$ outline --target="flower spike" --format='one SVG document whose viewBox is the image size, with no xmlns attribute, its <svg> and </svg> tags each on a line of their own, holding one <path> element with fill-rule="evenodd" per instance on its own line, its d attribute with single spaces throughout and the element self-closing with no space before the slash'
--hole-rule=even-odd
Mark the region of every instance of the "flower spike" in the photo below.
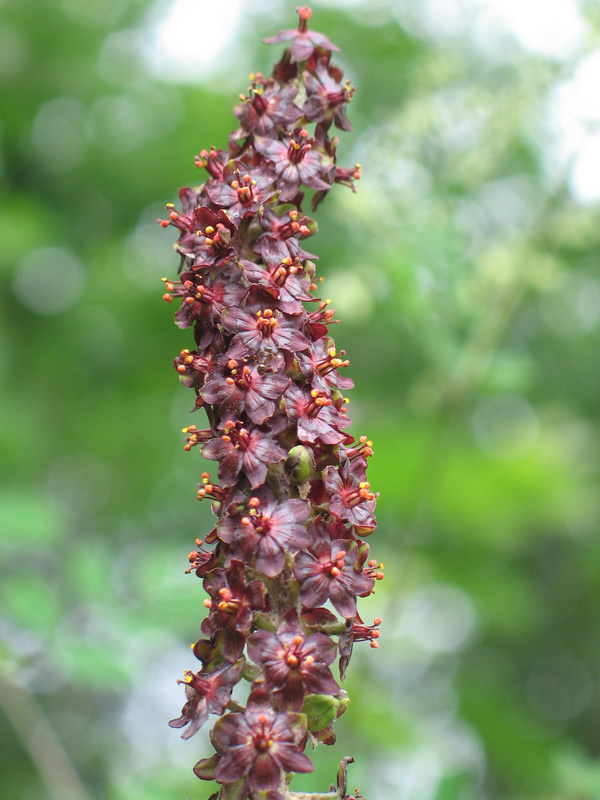
<svg viewBox="0 0 600 800">
<path fill-rule="evenodd" d="M 363 538 L 375 530 L 376 495 L 366 477 L 373 444 L 366 436 L 350 436 L 345 393 L 354 383 L 341 371 L 350 366 L 345 351 L 337 349 L 328 328 L 337 321 L 329 298 L 320 298 L 315 256 L 304 248 L 304 240 L 316 232 L 316 222 L 303 212 L 305 191 L 311 189 L 313 209 L 338 182 L 353 189 L 361 167 L 338 168 L 332 126 L 351 131 L 346 112 L 355 90 L 330 58 L 336 47 L 323 35 L 309 30 L 310 8 L 298 7 L 299 25 L 263 41 L 289 44 L 272 77 L 250 75 L 251 85 L 233 110 L 239 126 L 230 136 L 228 150 L 202 149 L 194 161 L 207 180 L 200 186 L 179 191 L 180 210 L 170 203 L 160 225 L 178 231 L 179 279 L 165 279 L 164 301 L 175 306 L 175 325 L 193 332 L 194 341 L 173 359 L 177 376 L 196 395 L 192 411 L 206 411 L 206 422 L 183 427 L 185 451 L 199 450 L 204 458 L 217 463 L 214 477 L 204 470 L 197 485 L 197 500 L 209 500 L 217 520 L 212 530 L 196 540 L 184 570 L 201 578 L 206 594 L 202 636 L 191 648 L 201 668 L 184 672 L 185 702 L 180 716 L 168 723 L 189 738 L 215 714 L 218 718 L 209 736 L 215 752 L 197 763 L 193 771 L 201 780 L 216 780 L 222 787 L 210 800 L 298 800 L 288 786 L 293 773 L 314 770 L 305 746 L 335 743 L 334 723 L 349 703 L 341 687 L 355 642 L 367 641 L 374 650 L 378 646 L 380 618 L 366 626 L 357 612 L 359 599 L 373 593 L 384 572 Z M 348 800 L 346 770 L 353 759 L 344 757 L 328 799 Z M 246 708 L 231 697 L 242 678 L 252 685 Z M 331 671 L 338 660 L 340 678 Z"/>
</svg>

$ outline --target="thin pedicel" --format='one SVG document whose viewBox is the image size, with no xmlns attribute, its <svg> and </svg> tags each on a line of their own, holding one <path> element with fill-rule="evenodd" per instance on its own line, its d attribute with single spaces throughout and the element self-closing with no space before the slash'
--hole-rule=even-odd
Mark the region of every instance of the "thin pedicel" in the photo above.
<svg viewBox="0 0 600 800">
<path fill-rule="evenodd" d="M 205 459 L 218 462 L 216 478 L 203 471 L 196 498 L 211 501 L 217 524 L 189 555 L 189 569 L 203 581 L 208 613 L 201 626 L 202 637 L 191 647 L 202 668 L 184 673 L 186 700 L 180 717 L 169 722 L 189 739 L 213 714 L 218 717 L 210 735 L 215 753 L 195 764 L 196 776 L 222 785 L 209 800 L 348 800 L 346 770 L 352 758 L 342 758 L 336 783 L 327 793 L 297 793 L 288 788 L 294 773 L 314 770 L 305 746 L 335 743 L 334 723 L 350 702 L 330 669 L 337 657 L 342 681 L 357 640 L 378 647 L 380 618 L 366 625 L 357 612 L 357 598 L 369 596 L 384 573 L 363 539 L 375 530 L 375 498 L 366 477 L 367 462 L 374 452 L 367 436 L 350 436 L 345 393 L 354 383 L 338 371 L 350 365 L 345 352 L 337 350 L 328 328 L 337 321 L 329 300 L 318 297 L 317 257 L 303 248 L 318 226 L 304 212 L 305 188 L 312 190 L 312 212 L 337 182 L 354 189 L 362 168 L 343 169 L 336 166 L 337 138 L 330 129 L 352 130 L 345 112 L 355 90 L 330 59 L 336 47 L 325 36 L 309 29 L 310 8 L 300 7 L 298 26 L 263 41 L 269 44 L 290 43 L 268 79 L 258 72 L 234 109 L 239 124 L 226 149 L 201 150 L 194 163 L 208 174 L 204 184 L 179 191 L 180 210 L 168 203 L 168 216 L 159 225 L 178 229 L 179 278 L 166 281 L 165 302 L 179 301 L 175 324 L 193 330 L 195 349 L 183 349 L 173 362 L 182 383 L 196 394 L 192 411 L 206 410 L 206 428 L 190 425 L 183 429 L 186 451 L 199 447 Z M 245 708 L 232 698 L 232 690 L 242 678 L 252 684 Z"/>
</svg>

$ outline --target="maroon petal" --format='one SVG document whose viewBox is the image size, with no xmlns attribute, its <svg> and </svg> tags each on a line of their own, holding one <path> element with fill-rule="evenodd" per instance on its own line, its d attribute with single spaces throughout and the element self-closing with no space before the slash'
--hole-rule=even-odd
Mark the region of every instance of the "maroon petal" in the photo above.
<svg viewBox="0 0 600 800">
<path fill-rule="evenodd" d="M 329 588 L 329 596 L 334 606 L 341 615 L 348 619 L 353 618 L 356 614 L 356 599 L 354 595 L 349 593 L 339 582 L 334 580 Z"/>
<path fill-rule="evenodd" d="M 296 36 L 298 32 L 296 28 L 281 31 L 275 36 L 261 39 L 264 44 L 279 44 L 289 40 L 295 36 Z"/>
<path fill-rule="evenodd" d="M 304 686 L 307 694 L 314 694 L 318 693 L 327 694 L 333 694 L 339 691 L 339 687 L 334 678 L 329 668 L 323 664 L 315 662 L 310 669 L 303 673 Z"/>
<path fill-rule="evenodd" d="M 246 775 L 252 764 L 255 753 L 254 748 L 245 743 L 239 745 L 231 746 L 227 749 L 219 762 L 215 771 L 216 780 L 221 783 L 232 783 Z M 277 788 L 275 786 L 267 788 Z"/>
<path fill-rule="evenodd" d="M 260 570 L 268 577 L 275 577 L 282 573 L 285 563 L 285 552 L 269 537 L 264 537 L 259 548 L 257 555 L 256 567 Z M 271 546 L 267 546 L 266 541 L 267 540 Z"/>
<path fill-rule="evenodd" d="M 314 765 L 308 757 L 292 746 L 283 744 L 277 743 L 277 757 L 282 767 L 285 771 L 306 773 L 314 771 Z"/>
<path fill-rule="evenodd" d="M 248 774 L 248 779 L 250 786 L 254 791 L 269 790 L 276 790 L 279 784 L 281 775 L 281 770 L 268 751 L 258 755 Z"/>
<path fill-rule="evenodd" d="M 313 45 L 309 38 L 305 36 L 300 36 L 296 35 L 292 40 L 290 44 L 290 51 L 295 61 L 299 62 L 307 60 L 311 55 L 314 49 Z"/>
<path fill-rule="evenodd" d="M 295 557 L 294 572 L 299 581 L 304 581 L 313 576 L 320 575 L 320 568 L 319 563 L 315 557 L 311 554 L 306 552 L 301 552 Z"/>
<path fill-rule="evenodd" d="M 322 605 L 326 601 L 329 596 L 329 585 L 330 581 L 322 574 L 318 574 L 307 579 L 302 585 L 300 593 L 300 598 L 304 607 L 314 607 Z M 338 610 L 343 614 L 342 610 Z"/>
</svg>

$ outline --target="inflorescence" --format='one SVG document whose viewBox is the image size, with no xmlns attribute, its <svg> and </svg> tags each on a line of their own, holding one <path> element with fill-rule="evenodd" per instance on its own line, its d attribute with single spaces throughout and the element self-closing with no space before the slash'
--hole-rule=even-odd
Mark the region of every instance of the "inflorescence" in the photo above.
<svg viewBox="0 0 600 800">
<path fill-rule="evenodd" d="M 337 657 L 342 681 L 356 641 L 366 641 L 377 648 L 381 618 L 365 625 L 357 612 L 357 598 L 370 595 L 384 567 L 371 557 L 364 538 L 375 529 L 375 497 L 365 474 L 373 442 L 350 436 L 345 393 L 354 383 L 338 371 L 350 363 L 328 333 L 336 315 L 328 300 L 316 296 L 321 281 L 316 275 L 315 256 L 304 249 L 304 240 L 316 233 L 316 223 L 303 212 L 304 186 L 312 191 L 312 212 L 336 182 L 353 188 L 362 168 L 343 169 L 336 166 L 337 137 L 330 135 L 331 126 L 350 131 L 346 110 L 355 90 L 330 59 L 336 47 L 325 36 L 308 29 L 310 8 L 300 7 L 299 26 L 264 41 L 269 44 L 289 43 L 271 78 L 252 73 L 250 86 L 233 110 L 240 126 L 231 134 L 228 150 L 201 150 L 194 163 L 209 174 L 202 186 L 180 190 L 180 211 L 172 203 L 160 225 L 178 229 L 179 278 L 166 281 L 165 302 L 181 302 L 174 319 L 179 328 L 193 328 L 195 350 L 184 349 L 173 361 L 182 383 L 195 391 L 194 411 L 205 408 L 207 428 L 185 427 L 185 451 L 198 446 L 206 459 L 218 462 L 217 481 L 204 471 L 196 497 L 211 501 L 217 525 L 203 540 L 197 539 L 186 570 L 203 579 L 208 613 L 201 626 L 202 637 L 191 647 L 202 668 L 184 673 L 186 700 L 180 717 L 169 722 L 188 739 L 214 714 L 219 716 L 209 736 L 216 752 L 195 765 L 197 777 L 222 784 L 210 800 L 284 800 L 311 796 L 288 789 L 294 772 L 311 772 L 314 766 L 304 751 L 308 743 L 335 743 L 334 720 L 344 712 L 349 700 L 330 669 Z M 345 757 L 327 797 L 347 799 Z M 243 678 L 252 685 L 245 708 L 232 698 L 233 688 Z"/>
</svg>

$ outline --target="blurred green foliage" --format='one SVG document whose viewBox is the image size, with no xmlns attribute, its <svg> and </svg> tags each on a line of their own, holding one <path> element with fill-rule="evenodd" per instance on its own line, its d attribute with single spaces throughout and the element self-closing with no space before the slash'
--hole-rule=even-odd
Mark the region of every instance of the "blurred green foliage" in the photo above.
<svg viewBox="0 0 600 800">
<path fill-rule="evenodd" d="M 527 43 L 528 28 L 511 33 L 484 16 L 486 1 L 314 3 L 314 24 L 341 47 L 340 61 L 359 90 L 349 112 L 356 131 L 341 142 L 342 162 L 362 162 L 365 171 L 356 196 L 339 187 L 319 210 L 320 233 L 311 244 L 340 320 L 335 339 L 351 358 L 353 431 L 374 439 L 371 485 L 382 493 L 373 553 L 385 561 L 387 578 L 362 608 L 363 618 L 384 617 L 379 651 L 357 649 L 346 684 L 352 703 L 339 725 L 338 746 L 315 752 L 316 773 L 298 778 L 298 786 L 322 791 L 332 781 L 340 755 L 356 755 L 350 778 L 370 800 L 585 800 L 599 797 L 600 541 L 598 536 L 600 227 L 582 155 L 600 120 L 597 106 L 584 109 L 580 147 L 564 146 L 565 116 L 577 98 L 577 78 L 599 48 L 600 16 L 595 2 L 568 3 L 584 32 L 558 54 Z M 190 340 L 172 324 L 172 310 L 161 303 L 161 276 L 176 271 L 171 238 L 153 222 L 181 186 L 199 180 L 192 156 L 206 145 L 224 146 L 235 121 L 230 110 L 250 71 L 268 68 L 278 54 L 259 39 L 293 23 L 295 3 L 273 1 L 257 12 L 235 3 L 223 11 L 199 0 L 203 22 L 197 26 L 198 53 L 223 38 L 223 48 L 195 82 L 185 68 L 189 25 L 181 20 L 180 73 L 161 72 L 158 31 L 178 3 L 138 0 L 24 0 L 0 5 L 0 279 L 2 283 L 0 327 L 0 554 L 0 709 L 2 796 L 24 800 L 165 800 L 209 796 L 190 769 L 210 748 L 203 733 L 184 743 L 166 725 L 184 702 L 174 679 L 192 664 L 186 642 L 196 640 L 203 611 L 201 583 L 183 573 L 188 549 L 212 526 L 209 509 L 195 503 L 195 485 L 204 466 L 196 453 L 183 454 L 179 432 L 193 400 L 171 371 L 170 361 Z"/>
</svg>

